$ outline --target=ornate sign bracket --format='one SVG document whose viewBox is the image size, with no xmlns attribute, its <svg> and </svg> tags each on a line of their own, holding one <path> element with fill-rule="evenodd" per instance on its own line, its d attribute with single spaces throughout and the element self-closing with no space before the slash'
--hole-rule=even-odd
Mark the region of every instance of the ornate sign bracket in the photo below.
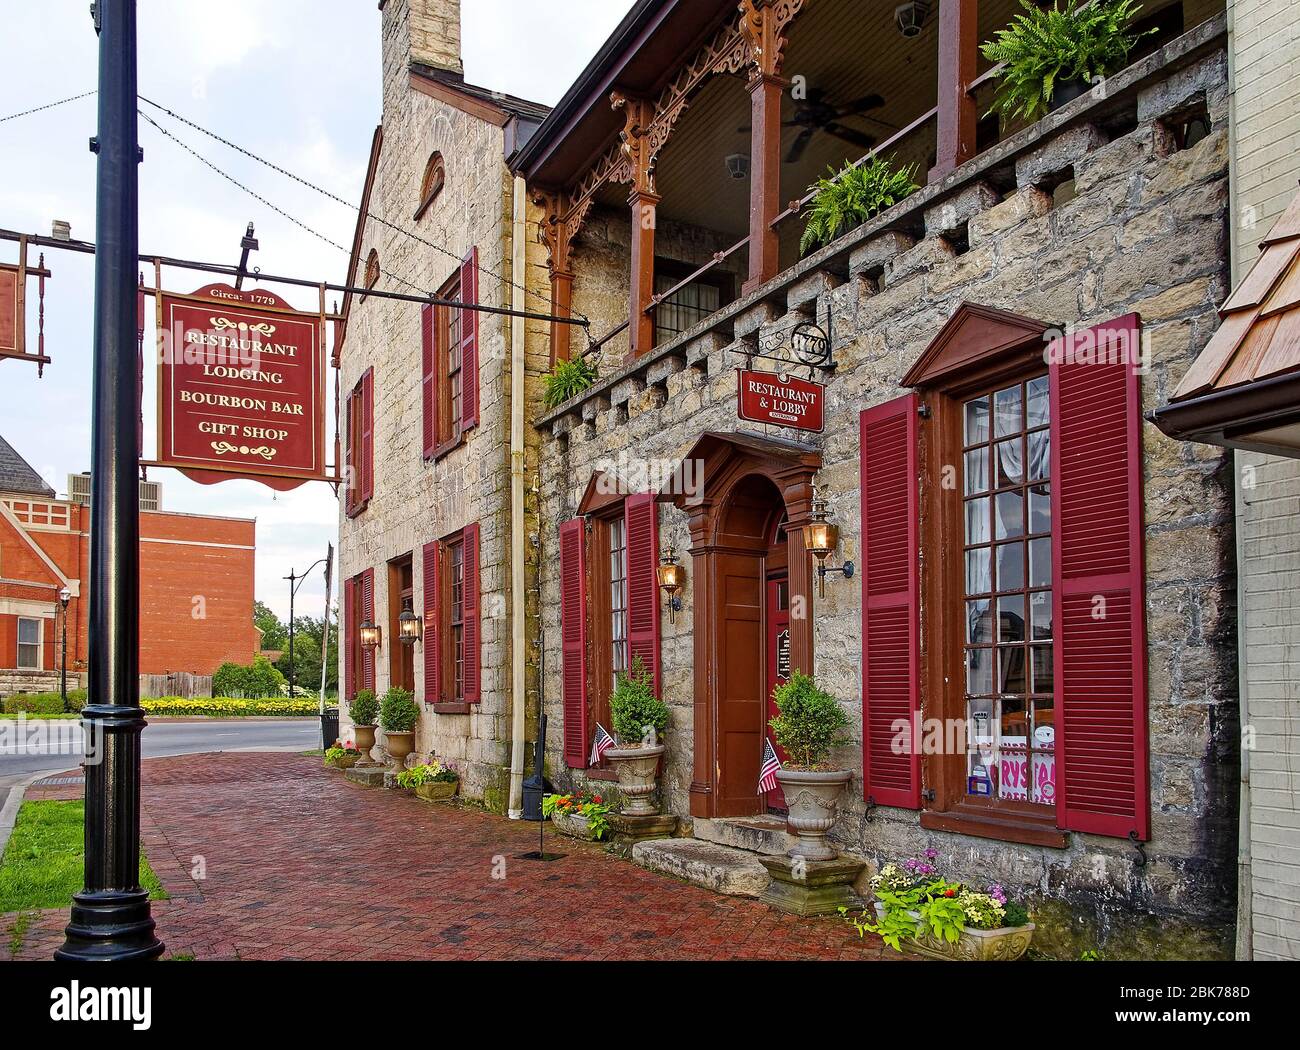
<svg viewBox="0 0 1300 1050">
<path fill-rule="evenodd" d="M 768 361 L 796 368 L 807 368 L 810 380 L 816 372 L 833 373 L 837 366 L 833 355 L 834 343 L 833 311 L 828 307 L 824 325 L 809 316 L 758 336 L 756 351 L 746 355 L 751 364 L 756 359 Z"/>
</svg>

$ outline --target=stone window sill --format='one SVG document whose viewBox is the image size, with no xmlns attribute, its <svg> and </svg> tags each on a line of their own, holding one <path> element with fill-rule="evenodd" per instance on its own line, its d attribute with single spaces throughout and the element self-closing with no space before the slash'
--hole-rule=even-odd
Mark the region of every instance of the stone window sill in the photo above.
<svg viewBox="0 0 1300 1050">
<path fill-rule="evenodd" d="M 429 461 L 435 463 L 441 460 L 461 446 L 465 444 L 465 431 L 458 431 L 455 436 L 436 448 L 431 456 Z"/>
<path fill-rule="evenodd" d="M 472 705 L 464 702 L 446 702 L 430 705 L 432 712 L 436 715 L 462 715 L 469 714 L 472 709 Z"/>
<path fill-rule="evenodd" d="M 922 828 L 1002 841 L 1040 846 L 1063 850 L 1067 843 L 1067 833 L 1056 827 L 1054 818 L 1039 819 L 1019 814 L 1006 814 L 982 808 L 977 812 L 958 806 L 945 812 L 923 811 L 920 818 Z"/>
</svg>

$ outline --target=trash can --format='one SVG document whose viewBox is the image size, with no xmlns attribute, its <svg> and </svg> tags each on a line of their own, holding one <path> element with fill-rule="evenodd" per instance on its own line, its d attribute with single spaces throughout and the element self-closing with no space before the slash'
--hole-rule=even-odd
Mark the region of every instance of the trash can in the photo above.
<svg viewBox="0 0 1300 1050">
<path fill-rule="evenodd" d="M 339 709 L 335 707 L 326 709 L 321 715 L 322 749 L 330 749 L 339 739 Z"/>
</svg>

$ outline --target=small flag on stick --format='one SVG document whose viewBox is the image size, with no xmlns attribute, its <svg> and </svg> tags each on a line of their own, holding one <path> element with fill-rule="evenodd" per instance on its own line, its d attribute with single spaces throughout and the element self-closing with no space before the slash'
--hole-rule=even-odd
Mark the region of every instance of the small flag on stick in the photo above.
<svg viewBox="0 0 1300 1050">
<path fill-rule="evenodd" d="M 599 766 L 605 753 L 615 745 L 615 739 L 597 722 L 591 757 L 590 755 L 589 764 L 593 768 Z"/>
<path fill-rule="evenodd" d="M 782 768 L 781 764 L 770 740 L 765 738 L 765 747 L 762 766 L 760 772 L 759 793 L 764 794 L 774 791 L 778 786 L 776 776 L 777 772 Z"/>
</svg>

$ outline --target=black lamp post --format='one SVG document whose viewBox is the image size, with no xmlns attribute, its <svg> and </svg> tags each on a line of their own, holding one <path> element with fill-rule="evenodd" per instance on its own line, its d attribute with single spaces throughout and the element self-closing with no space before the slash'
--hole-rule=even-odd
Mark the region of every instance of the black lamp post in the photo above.
<svg viewBox="0 0 1300 1050">
<path fill-rule="evenodd" d="M 89 702 L 81 716 L 98 761 L 85 763 L 85 887 L 74 896 L 64 945 L 54 953 L 60 961 L 152 960 L 164 952 L 139 875 L 140 737 L 146 723 L 139 702 L 139 545 L 137 337 L 138 171 L 136 0 L 98 0 L 92 9 L 99 38 L 98 134 L 90 146 L 97 155 L 95 294 L 92 376 L 92 499 L 89 612 Z"/>
<path fill-rule="evenodd" d="M 72 591 L 65 587 L 60 590 L 58 597 L 61 611 L 61 659 L 60 663 L 61 677 L 60 690 L 63 712 L 68 713 L 67 666 L 67 613 Z"/>
<path fill-rule="evenodd" d="M 288 686 L 290 699 L 294 699 L 296 684 L 296 669 L 294 657 L 295 649 L 295 623 L 294 602 L 297 591 L 310 573 L 318 566 L 326 563 L 328 559 L 319 559 L 302 574 L 298 576 L 292 568 L 290 575 L 284 578 L 290 583 L 289 623 L 289 677 Z"/>
</svg>

